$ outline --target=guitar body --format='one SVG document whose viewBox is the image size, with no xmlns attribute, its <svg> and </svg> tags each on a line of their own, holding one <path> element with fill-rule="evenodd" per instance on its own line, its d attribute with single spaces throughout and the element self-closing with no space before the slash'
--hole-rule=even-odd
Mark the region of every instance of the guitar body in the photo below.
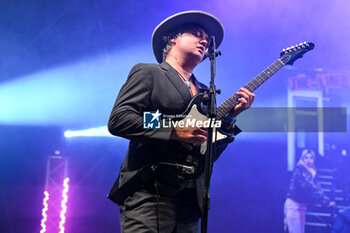
<svg viewBox="0 0 350 233">
<path fill-rule="evenodd" d="M 212 121 L 214 121 L 214 119 L 209 119 L 208 114 L 208 110 L 207 106 L 203 104 L 203 100 L 204 94 L 200 93 L 193 97 L 193 98 L 187 108 L 183 114 L 180 114 L 186 116 L 185 118 L 181 119 L 181 121 L 188 122 L 198 122 L 196 121 L 204 122 L 208 122 L 209 120 L 209 125 L 213 125 L 213 143 L 220 140 L 226 139 L 227 137 L 226 135 L 222 134 Z M 203 155 L 205 154 L 207 147 L 207 142 L 205 142 L 200 146 L 199 153 Z"/>
<path fill-rule="evenodd" d="M 188 143 L 177 141 L 173 141 L 171 144 L 171 151 L 176 151 L 171 160 L 157 163 L 158 167 L 158 171 L 167 174 L 171 174 L 166 178 L 169 180 L 162 180 L 168 184 L 179 184 L 186 185 L 183 181 L 193 180 L 203 173 L 205 161 L 205 155 L 207 148 L 207 142 L 202 143 L 200 146 L 194 146 Z M 194 96 L 185 111 L 181 114 L 176 115 L 176 118 L 164 118 L 168 121 L 170 120 L 179 127 L 188 127 L 186 124 L 190 125 L 189 127 L 197 127 L 197 122 L 206 122 L 209 126 L 214 120 L 209 119 L 208 115 L 207 106 L 203 104 L 204 93 L 200 93 Z M 213 126 L 213 143 L 228 137 L 221 133 L 218 127 Z M 172 187 L 175 189 L 179 189 L 179 187 Z M 207 128 L 207 124 L 203 128 Z M 181 153 L 177 152 L 181 151 Z"/>
</svg>

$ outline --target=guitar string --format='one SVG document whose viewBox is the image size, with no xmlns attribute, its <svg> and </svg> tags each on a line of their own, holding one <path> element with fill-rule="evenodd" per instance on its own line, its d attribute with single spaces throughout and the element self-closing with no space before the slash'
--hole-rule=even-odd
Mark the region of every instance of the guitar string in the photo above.
<svg viewBox="0 0 350 233">
<path fill-rule="evenodd" d="M 278 63 L 278 61 L 276 61 L 255 78 L 248 83 L 245 87 L 251 91 L 253 91 L 259 87 L 262 84 L 282 67 L 283 67 L 283 63 Z M 218 109 L 218 116 L 221 115 L 225 115 L 225 111 L 226 112 L 230 111 L 231 107 L 232 106 L 237 103 L 238 99 L 234 94 L 220 105 L 220 109 Z M 262 76 L 265 75 L 266 77 Z"/>
</svg>

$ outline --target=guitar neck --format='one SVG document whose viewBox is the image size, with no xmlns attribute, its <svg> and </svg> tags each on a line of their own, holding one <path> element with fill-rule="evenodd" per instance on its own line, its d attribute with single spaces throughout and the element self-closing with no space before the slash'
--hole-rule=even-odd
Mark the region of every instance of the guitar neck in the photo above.
<svg viewBox="0 0 350 233">
<path fill-rule="evenodd" d="M 274 74 L 285 65 L 281 60 L 282 59 L 277 59 L 276 61 L 267 68 L 248 83 L 243 87 L 247 89 L 251 92 L 255 90 L 266 81 Z M 221 119 L 238 104 L 238 100 L 240 97 L 236 94 L 234 94 L 225 101 L 220 105 L 217 108 L 217 119 Z"/>
</svg>

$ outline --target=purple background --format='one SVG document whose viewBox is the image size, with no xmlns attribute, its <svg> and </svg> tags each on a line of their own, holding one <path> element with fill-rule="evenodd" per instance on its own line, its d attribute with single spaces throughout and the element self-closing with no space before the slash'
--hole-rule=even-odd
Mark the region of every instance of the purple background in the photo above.
<svg viewBox="0 0 350 233">
<path fill-rule="evenodd" d="M 127 148 L 127 140 L 104 137 L 78 138 L 63 138 L 64 130 L 78 130 L 106 125 L 108 117 L 117 94 L 133 65 L 140 62 L 155 63 L 151 47 L 151 35 L 156 25 L 170 15 L 185 10 L 197 9 L 207 11 L 220 19 L 225 29 L 225 37 L 221 49 L 223 55 L 217 59 L 217 74 L 216 85 L 223 90 L 218 99 L 219 104 L 277 59 L 282 49 L 301 42 L 314 42 L 316 47 L 291 67 L 282 69 L 265 85 L 256 91 L 255 107 L 287 107 L 288 77 L 305 74 L 313 76 L 320 72 L 349 72 L 350 6 L 345 0 L 333 1 L 301 1 L 283 2 L 275 0 L 229 1 L 159 1 L 75 0 L 37 1 L 16 0 L 0 1 L 0 232 L 39 232 L 47 157 L 57 150 L 68 157 L 70 184 L 66 232 L 78 233 L 103 232 L 119 232 L 118 209 L 106 196 L 117 175 Z M 287 133 L 242 133 L 215 164 L 211 190 L 211 209 L 209 215 L 209 232 L 283 232 L 283 204 L 290 175 L 287 171 Z M 328 107 L 349 107 L 348 87 L 327 91 Z M 334 133 L 327 137 L 332 145 L 336 146 L 335 154 L 341 149 L 349 150 L 348 133 Z M 205 83 L 209 82 L 209 61 L 204 61 L 194 72 L 199 79 Z"/>
</svg>

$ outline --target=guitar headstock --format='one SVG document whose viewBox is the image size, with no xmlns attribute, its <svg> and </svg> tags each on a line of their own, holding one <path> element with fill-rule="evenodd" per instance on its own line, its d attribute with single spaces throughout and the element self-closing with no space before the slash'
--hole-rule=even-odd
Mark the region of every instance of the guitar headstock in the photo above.
<svg viewBox="0 0 350 233">
<path fill-rule="evenodd" d="M 292 46 L 285 49 L 280 53 L 280 58 L 283 63 L 287 65 L 287 64 L 292 65 L 296 60 L 300 58 L 307 52 L 313 49 L 315 45 L 311 42 L 308 43 L 304 42 L 305 43 L 301 43 L 298 45 Z"/>
</svg>

